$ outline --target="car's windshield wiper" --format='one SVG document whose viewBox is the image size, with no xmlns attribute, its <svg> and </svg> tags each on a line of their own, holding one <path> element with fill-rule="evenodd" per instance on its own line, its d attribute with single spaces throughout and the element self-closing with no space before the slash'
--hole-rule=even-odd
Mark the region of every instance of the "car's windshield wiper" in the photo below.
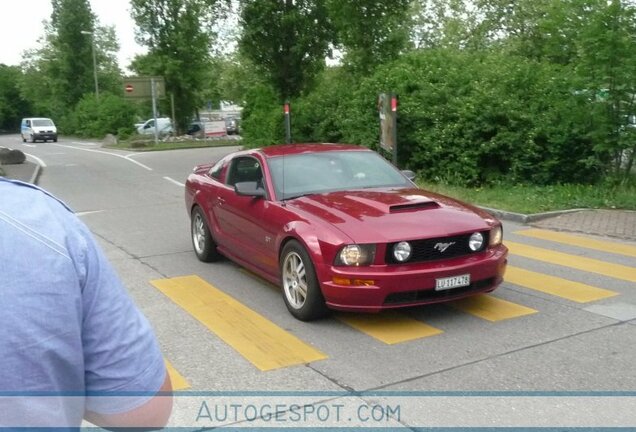
<svg viewBox="0 0 636 432">
<path fill-rule="evenodd" d="M 287 201 L 295 199 L 302 197 L 310 196 L 311 195 L 315 195 L 320 194 L 317 192 L 307 192 L 298 194 L 294 195 L 286 196 L 283 198 L 283 201 Z"/>
</svg>

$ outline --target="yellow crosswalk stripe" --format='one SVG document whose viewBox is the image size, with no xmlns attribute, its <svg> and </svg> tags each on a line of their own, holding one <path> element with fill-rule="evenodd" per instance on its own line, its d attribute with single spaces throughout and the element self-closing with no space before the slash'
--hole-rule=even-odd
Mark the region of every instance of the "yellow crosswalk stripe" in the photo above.
<svg viewBox="0 0 636 432">
<path fill-rule="evenodd" d="M 387 311 L 377 314 L 338 314 L 337 319 L 346 324 L 386 344 L 395 344 L 433 336 L 443 333 L 443 331 L 402 314 L 391 311 Z"/>
<path fill-rule="evenodd" d="M 185 276 L 168 279 L 155 280 L 150 283 L 171 299 L 224 341 L 260 370 L 264 371 L 326 359 L 327 356 L 244 305 L 197 276 Z"/>
<path fill-rule="evenodd" d="M 531 246 L 509 241 L 504 242 L 512 254 L 545 262 L 555 264 L 602 275 L 632 282 L 636 282 L 636 268 L 623 265 L 606 262 L 600 260 L 558 252 L 542 248 Z"/>
<path fill-rule="evenodd" d="M 505 276 L 505 281 L 517 285 L 563 298 L 580 303 L 585 303 L 611 297 L 619 294 L 616 292 L 561 278 L 531 271 L 515 267 L 508 265 Z"/>
<path fill-rule="evenodd" d="M 525 230 L 517 231 L 514 234 L 571 245 L 610 253 L 623 255 L 632 257 L 636 257 L 636 246 L 633 246 L 616 242 L 595 239 L 559 232 L 537 229 L 529 229 Z"/>
<path fill-rule="evenodd" d="M 490 295 L 478 295 L 450 302 L 449 305 L 459 310 L 489 321 L 494 322 L 510 319 L 537 313 L 538 311 L 534 309 L 494 297 Z"/>
<path fill-rule="evenodd" d="M 164 359 L 165 365 L 171 380 L 172 385 L 172 389 L 175 391 L 184 390 L 190 388 L 191 386 L 187 380 L 180 374 L 168 360 Z"/>
<path fill-rule="evenodd" d="M 432 336 L 443 333 L 443 331 L 417 320 L 412 319 L 403 314 L 392 311 L 386 311 L 376 314 L 346 314 L 342 313 L 335 315 L 337 319 L 349 326 L 370 336 L 377 340 L 390 345 L 413 340 Z M 255 274 L 245 269 L 239 269 L 245 274 L 275 290 L 281 291 L 279 287 Z"/>
</svg>

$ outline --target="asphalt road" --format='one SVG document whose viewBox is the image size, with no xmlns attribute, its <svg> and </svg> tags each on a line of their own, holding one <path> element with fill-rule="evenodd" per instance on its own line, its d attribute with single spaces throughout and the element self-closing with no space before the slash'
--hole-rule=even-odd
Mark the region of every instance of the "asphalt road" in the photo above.
<svg viewBox="0 0 636 432">
<path fill-rule="evenodd" d="M 584 426 L 636 425 L 634 395 L 636 387 L 636 243 L 614 239 L 564 236 L 506 222 L 504 241 L 511 248 L 510 267 L 505 283 L 492 295 L 450 305 L 437 305 L 378 315 L 339 314 L 319 322 L 302 323 L 288 314 L 279 291 L 228 261 L 211 264 L 199 263 L 191 249 L 188 218 L 183 201 L 183 182 L 195 164 L 214 160 L 236 148 L 200 149 L 139 153 L 102 149 L 98 144 L 62 139 L 57 143 L 23 144 L 18 136 L 1 136 L 0 145 L 20 149 L 45 166 L 38 183 L 71 206 L 96 235 L 143 312 L 153 324 L 178 387 L 193 398 L 199 392 L 230 392 L 233 397 L 252 391 L 266 399 L 275 390 L 276 400 L 329 400 L 344 391 L 395 392 L 360 398 L 368 405 L 380 401 L 383 406 L 400 406 L 402 411 L 383 424 L 355 417 L 361 425 L 391 427 L 480 425 L 484 426 L 527 425 L 566 426 L 567 413 Z M 176 425 L 212 426 L 198 401 L 178 405 L 172 423 Z M 599 396 L 579 411 L 567 405 L 575 399 L 550 399 L 551 392 L 576 392 L 573 396 Z M 510 397 L 529 395 L 543 396 L 536 413 L 527 408 L 516 409 Z M 479 401 L 455 392 L 483 392 Z M 334 426 L 349 426 L 349 418 L 339 418 Z M 629 418 L 623 419 L 611 411 L 620 407 Z M 614 397 L 628 395 L 628 399 L 607 401 L 600 396 Z M 198 297 L 186 298 L 185 290 L 198 290 Z M 289 427 L 293 419 L 288 415 L 283 425 Z M 311 417 L 320 426 L 326 423 Z"/>
</svg>

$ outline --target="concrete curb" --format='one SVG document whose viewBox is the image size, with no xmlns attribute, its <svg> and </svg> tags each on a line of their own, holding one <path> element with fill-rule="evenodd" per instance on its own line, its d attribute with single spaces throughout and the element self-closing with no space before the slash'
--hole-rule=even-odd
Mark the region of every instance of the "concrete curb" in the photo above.
<svg viewBox="0 0 636 432">
<path fill-rule="evenodd" d="M 497 218 L 513 222 L 524 223 L 524 224 L 533 222 L 548 218 L 559 216 L 565 214 L 573 213 L 590 209 L 585 209 L 581 208 L 547 212 L 531 214 L 525 214 L 510 212 L 481 206 L 477 206 L 486 211 Z"/>
<path fill-rule="evenodd" d="M 35 168 L 29 181 L 29 183 L 36 185 L 37 185 L 37 182 L 42 171 L 42 168 L 40 164 L 36 162 L 35 164 Z"/>
</svg>

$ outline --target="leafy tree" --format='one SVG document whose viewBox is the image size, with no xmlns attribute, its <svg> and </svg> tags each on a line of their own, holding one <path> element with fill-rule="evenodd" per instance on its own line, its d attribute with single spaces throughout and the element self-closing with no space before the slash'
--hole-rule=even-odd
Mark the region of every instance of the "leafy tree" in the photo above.
<svg viewBox="0 0 636 432">
<path fill-rule="evenodd" d="M 354 71 L 366 74 L 373 70 L 377 65 L 397 58 L 408 47 L 410 24 L 409 16 L 411 0 L 352 0 L 348 1 L 336 0 L 327 0 L 329 15 L 336 30 L 338 44 L 345 50 L 345 61 Z"/>
<path fill-rule="evenodd" d="M 331 37 L 330 25 L 324 0 L 241 0 L 241 19 L 243 31 L 239 44 L 240 52 L 252 62 L 271 84 L 281 101 L 296 97 L 304 90 L 310 88 L 316 75 L 323 69 Z"/>
<path fill-rule="evenodd" d="M 84 94 L 94 90 L 92 51 L 93 47 L 91 35 L 82 32 L 92 33 L 95 28 L 95 17 L 92 11 L 88 0 L 52 0 L 53 8 L 51 19 L 51 27 L 52 33 L 48 36 L 51 44 L 51 53 L 55 56 L 50 60 L 50 68 L 48 72 L 52 78 L 53 92 L 54 96 L 71 108 L 81 99 Z"/>
<path fill-rule="evenodd" d="M 610 172 L 617 177 L 625 180 L 629 178 L 636 156 L 636 128 L 630 122 L 636 114 L 636 26 L 636 5 L 625 1 L 613 0 L 609 2 L 598 0 L 588 0 L 584 11 L 587 16 L 586 25 L 582 30 L 578 45 L 579 58 L 576 65 L 576 69 L 581 85 L 594 102 L 590 111 L 589 122 L 594 126 L 590 135 L 597 150 L 609 152 L 608 165 Z"/>
<path fill-rule="evenodd" d="M 201 90 L 210 62 L 210 52 L 214 34 L 212 28 L 216 14 L 217 0 L 131 0 L 132 15 L 138 26 L 138 41 L 148 47 L 149 51 L 145 58 L 136 60 L 132 66 L 137 73 L 163 76 L 166 84 L 166 91 L 174 96 L 177 125 L 182 131 L 189 124 L 195 111 L 203 104 L 204 97 Z"/>
<path fill-rule="evenodd" d="M 0 130 L 15 131 L 19 128 L 21 118 L 30 114 L 31 108 L 29 103 L 21 96 L 18 84 L 21 78 L 22 73 L 18 67 L 4 65 L 0 63 Z"/>
</svg>

